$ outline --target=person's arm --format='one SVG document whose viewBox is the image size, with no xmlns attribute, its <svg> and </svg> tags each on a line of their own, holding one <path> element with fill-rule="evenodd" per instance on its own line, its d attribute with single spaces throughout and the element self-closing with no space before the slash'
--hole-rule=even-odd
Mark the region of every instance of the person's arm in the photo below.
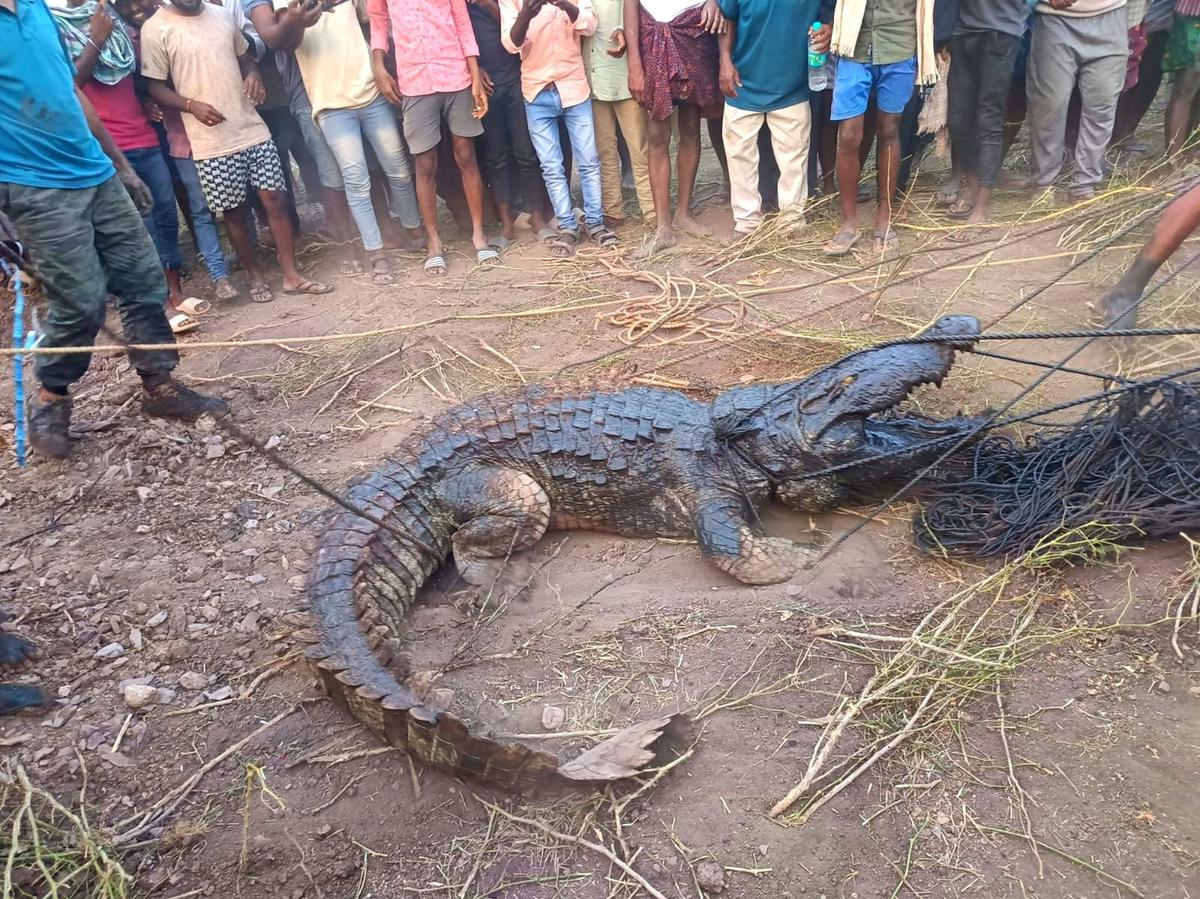
<svg viewBox="0 0 1200 899">
<path fill-rule="evenodd" d="M 450 5 L 456 35 L 470 74 L 473 103 L 473 116 L 481 120 L 488 110 L 490 92 L 478 64 L 479 50 L 467 6 L 466 0 L 451 0 Z"/>
<path fill-rule="evenodd" d="M 372 71 L 378 89 L 388 102 L 397 106 L 401 105 L 402 99 L 396 78 L 387 70 L 386 57 L 390 42 L 390 19 L 387 0 L 368 0 L 367 6 L 370 31 L 370 43 L 372 54 Z"/>
<path fill-rule="evenodd" d="M 262 41 L 271 49 L 289 52 L 296 50 L 302 43 L 304 31 L 318 21 L 322 11 L 320 3 L 308 3 L 303 0 L 293 0 L 286 8 L 278 11 L 273 9 L 268 5 L 258 5 L 249 10 L 249 18 Z"/>
<path fill-rule="evenodd" d="M 105 4 L 100 2 L 91 18 L 88 27 L 88 39 L 75 63 L 75 80 L 77 85 L 82 86 L 91 79 L 95 66 L 99 59 L 101 49 L 110 37 L 114 28 L 114 21 L 107 13 Z"/>
<path fill-rule="evenodd" d="M 266 98 L 265 87 L 257 64 L 248 48 L 238 56 L 238 62 L 243 80 L 244 92 L 255 106 L 262 104 Z"/>
<path fill-rule="evenodd" d="M 555 5 L 567 13 L 573 24 L 575 31 L 581 35 L 587 37 L 594 35 L 598 25 L 598 18 L 591 0 L 549 0 Z M 574 13 L 567 7 L 574 7 Z"/>
<path fill-rule="evenodd" d="M 89 129 L 113 164 L 117 174 L 140 213 L 146 215 L 153 209 L 154 201 L 149 189 L 136 173 L 103 124 L 93 106 L 77 84 L 74 92 L 84 113 Z"/>
<path fill-rule="evenodd" d="M 1120 280 L 1102 301 L 1104 317 L 1111 327 L 1136 327 L 1136 306 L 1150 280 L 1166 260 L 1175 253 L 1200 225 L 1200 186 L 1192 188 L 1166 208 L 1151 237 L 1143 247 Z"/>
<path fill-rule="evenodd" d="M 147 77 L 146 82 L 150 98 L 161 108 L 167 108 L 189 113 L 206 126 L 215 126 L 225 121 L 225 117 L 214 107 L 200 100 L 183 97 L 165 81 Z"/>
<path fill-rule="evenodd" d="M 727 22 L 726 30 L 718 35 L 719 61 L 719 85 L 722 92 L 727 98 L 733 98 L 737 96 L 738 89 L 741 85 L 740 76 L 732 59 L 732 52 L 736 37 L 737 26 L 736 19 L 730 18 Z"/>
<path fill-rule="evenodd" d="M 628 84 L 632 97 L 641 105 L 645 105 L 644 84 L 644 73 L 640 51 L 640 0 L 624 0 L 623 13 L 623 22 L 628 61 Z"/>
<path fill-rule="evenodd" d="M 526 41 L 529 27 L 533 19 L 541 10 L 548 0 L 526 0 L 516 16 L 511 28 L 506 31 L 502 28 L 502 40 L 510 52 L 518 53 Z"/>
</svg>

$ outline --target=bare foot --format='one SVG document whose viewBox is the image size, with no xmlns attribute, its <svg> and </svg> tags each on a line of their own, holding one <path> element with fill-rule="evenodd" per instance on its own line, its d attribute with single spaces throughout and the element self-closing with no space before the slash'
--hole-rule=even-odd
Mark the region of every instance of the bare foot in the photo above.
<svg viewBox="0 0 1200 899">
<path fill-rule="evenodd" d="M 634 260 L 643 260 L 650 257 L 655 253 L 667 249 L 676 245 L 677 239 L 672 228 L 668 227 L 660 227 L 655 233 L 652 239 L 641 246 L 633 255 Z"/>
<path fill-rule="evenodd" d="M 694 236 L 705 237 L 711 236 L 711 230 L 702 224 L 692 219 L 690 215 L 683 211 L 677 211 L 674 217 L 673 228 L 675 229 Z"/>
</svg>

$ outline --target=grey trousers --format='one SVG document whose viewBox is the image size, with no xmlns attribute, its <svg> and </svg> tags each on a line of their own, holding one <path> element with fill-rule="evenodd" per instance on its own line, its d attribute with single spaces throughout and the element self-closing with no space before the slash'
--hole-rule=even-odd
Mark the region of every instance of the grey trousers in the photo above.
<svg viewBox="0 0 1200 899">
<path fill-rule="evenodd" d="M 104 320 L 108 293 L 115 295 L 126 341 L 131 343 L 170 344 L 175 342 L 164 309 L 168 290 L 157 253 L 142 219 L 117 175 L 95 187 L 83 189 L 47 189 L 0 182 L 0 209 L 10 218 L 27 250 L 45 294 L 50 310 L 42 323 L 45 347 L 84 347 L 92 345 Z M 38 378 L 45 387 L 61 392 L 83 375 L 90 362 L 90 353 L 38 356 Z M 175 349 L 128 351 L 131 364 L 140 372 L 170 371 L 179 361 Z"/>
<path fill-rule="evenodd" d="M 1060 173 L 1063 163 L 1067 112 L 1073 90 L 1078 83 L 1083 103 L 1075 157 L 1074 188 L 1094 187 L 1103 179 L 1102 160 L 1112 132 L 1117 102 L 1124 82 L 1129 51 L 1126 10 L 1122 7 L 1096 16 L 1076 17 L 1045 14 L 1036 15 L 1027 74 L 1028 111 L 1031 126 L 1032 182 L 1040 187 L 1050 184 Z"/>
</svg>

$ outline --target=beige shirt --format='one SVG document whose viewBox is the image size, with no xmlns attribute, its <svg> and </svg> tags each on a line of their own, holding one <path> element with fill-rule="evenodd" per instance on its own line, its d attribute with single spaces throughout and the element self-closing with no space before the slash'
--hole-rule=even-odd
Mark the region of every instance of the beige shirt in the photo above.
<svg viewBox="0 0 1200 899">
<path fill-rule="evenodd" d="M 301 44 L 294 53 L 312 106 L 314 120 L 324 110 L 358 108 L 373 102 L 380 96 L 372 72 L 370 49 L 361 27 L 365 4 L 357 1 L 338 4 L 329 11 L 323 12 L 315 25 L 305 30 Z M 275 9 L 286 9 L 289 0 L 274 0 Z"/>
<path fill-rule="evenodd" d="M 216 126 L 206 126 L 189 113 L 183 112 L 182 117 L 194 158 L 201 160 L 230 155 L 267 141 L 271 135 L 245 92 L 238 57 L 250 48 L 228 9 L 205 2 L 197 16 L 186 16 L 169 6 L 164 6 L 146 22 L 141 32 L 142 74 L 149 79 L 172 81 L 176 92 L 185 98 L 208 103 L 226 118 Z"/>
</svg>

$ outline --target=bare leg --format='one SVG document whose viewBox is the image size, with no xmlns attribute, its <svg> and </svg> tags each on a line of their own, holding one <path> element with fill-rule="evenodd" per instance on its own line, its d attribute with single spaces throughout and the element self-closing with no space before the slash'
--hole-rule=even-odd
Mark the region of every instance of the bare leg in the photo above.
<svg viewBox="0 0 1200 899">
<path fill-rule="evenodd" d="M 260 190 L 258 194 L 265 210 L 275 240 L 277 257 L 283 274 L 284 287 L 288 289 L 296 289 L 306 280 L 297 267 L 294 253 L 295 233 L 289 215 L 289 194 L 280 191 Z"/>
<path fill-rule="evenodd" d="M 674 228 L 699 236 L 709 236 L 711 231 L 691 218 L 690 211 L 696 176 L 698 171 L 701 150 L 700 133 L 700 108 L 692 104 L 682 104 L 678 107 L 679 145 L 677 159 L 677 197 Z"/>
<path fill-rule="evenodd" d="M 249 219 L 249 203 L 240 206 L 224 210 L 224 221 L 228 235 L 240 265 L 252 286 L 262 285 L 266 283 L 258 261 L 254 239 L 251 235 Z"/>
<path fill-rule="evenodd" d="M 876 233 L 885 235 L 889 233 L 894 192 L 899 172 L 901 151 L 899 133 L 901 115 L 878 112 L 877 145 L 878 193 L 877 202 Z"/>
<path fill-rule="evenodd" d="M 1176 74 L 1166 112 L 1166 150 L 1168 158 L 1172 163 L 1177 163 L 1190 135 L 1191 104 L 1200 89 L 1200 70 L 1192 69 Z"/>
<path fill-rule="evenodd" d="M 724 195 L 727 199 L 730 195 L 731 186 L 728 163 L 723 141 L 723 120 L 719 119 L 708 119 L 707 124 L 710 141 L 723 173 L 724 181 Z"/>
<path fill-rule="evenodd" d="M 482 177 L 478 167 L 473 138 L 453 136 L 452 141 L 455 161 L 461 174 L 462 183 L 472 227 L 472 241 L 476 250 L 487 249 L 488 243 L 483 224 L 484 190 Z"/>
<path fill-rule="evenodd" d="M 171 309 L 178 306 L 183 301 L 184 297 L 181 282 L 180 273 L 178 269 L 163 268 L 164 274 L 168 287 L 167 306 Z"/>
<path fill-rule="evenodd" d="M 443 248 L 437 224 L 437 190 L 436 186 L 437 166 L 437 146 L 414 156 L 415 176 L 415 185 L 421 217 L 425 227 L 428 240 L 427 251 L 428 258 L 443 256 Z"/>
<path fill-rule="evenodd" d="M 858 183 L 861 173 L 860 148 L 862 143 L 864 116 L 858 116 L 839 122 L 836 165 L 841 214 L 841 222 L 838 232 L 826 247 L 826 253 L 847 252 L 857 234 L 857 211 Z"/>
<path fill-rule="evenodd" d="M 658 225 L 654 238 L 635 254 L 635 258 L 646 258 L 655 252 L 675 245 L 676 239 L 672 225 L 673 220 L 670 204 L 671 172 L 670 146 L 671 136 L 671 122 L 669 118 L 662 121 L 648 120 L 648 169 L 656 221 Z"/>
</svg>

